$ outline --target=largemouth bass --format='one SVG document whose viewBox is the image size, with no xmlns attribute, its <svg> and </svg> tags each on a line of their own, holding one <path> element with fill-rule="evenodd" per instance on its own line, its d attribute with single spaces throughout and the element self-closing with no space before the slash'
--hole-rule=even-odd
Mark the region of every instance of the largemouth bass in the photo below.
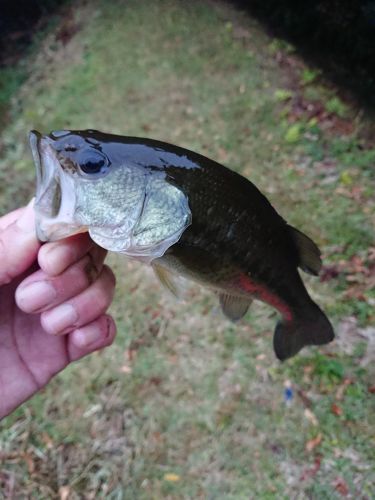
<svg viewBox="0 0 375 500">
<path fill-rule="evenodd" d="M 332 327 L 326 316 L 310 297 L 296 268 L 317 276 L 321 266 L 320 251 L 313 241 L 297 229 L 289 225 L 275 210 L 264 195 L 249 180 L 218 163 L 194 152 L 173 145 L 150 139 L 117 136 L 92 130 L 80 131 L 61 130 L 43 136 L 36 131 L 30 132 L 30 143 L 37 171 L 37 189 L 35 202 L 37 235 L 41 241 L 54 241 L 82 231 L 88 231 L 92 239 L 107 250 L 119 252 L 151 264 L 157 276 L 171 291 L 176 292 L 175 277 L 179 275 L 197 282 L 218 294 L 222 310 L 227 317 L 235 321 L 243 317 L 253 299 L 258 299 L 276 308 L 282 316 L 276 327 L 274 335 L 274 350 L 280 361 L 289 358 L 308 345 L 320 345 L 330 342 L 334 336 Z"/>
</svg>

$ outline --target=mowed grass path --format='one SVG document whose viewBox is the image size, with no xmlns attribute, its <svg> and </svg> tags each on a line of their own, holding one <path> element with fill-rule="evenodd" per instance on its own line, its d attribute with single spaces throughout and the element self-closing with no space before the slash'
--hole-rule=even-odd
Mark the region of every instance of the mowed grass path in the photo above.
<svg viewBox="0 0 375 500">
<path fill-rule="evenodd" d="M 189 288 L 185 302 L 172 300 L 147 268 L 112 254 L 109 259 L 119 280 L 112 311 L 118 321 L 118 340 L 111 348 L 64 371 L 48 388 L 0 424 L 0 496 L 73 499 L 77 498 L 150 499 L 208 498 L 212 499 L 371 498 L 374 490 L 374 411 L 373 330 L 375 297 L 371 277 L 374 267 L 374 150 L 365 135 L 371 124 L 296 55 L 292 47 L 268 37 L 254 21 L 234 8 L 215 2 L 135 1 L 77 2 L 65 11 L 59 24 L 40 37 L 26 63 L 29 77 L 11 99 L 9 124 L 2 130 L 2 156 L 0 160 L 0 206 L 3 212 L 27 201 L 34 189 L 34 172 L 26 137 L 29 129 L 92 128 L 127 135 L 154 137 L 201 152 L 250 177 L 286 219 L 314 238 L 323 250 L 326 267 L 321 280 L 305 278 L 311 293 L 329 314 L 340 338 L 328 348 L 304 350 L 299 356 L 281 365 L 272 352 L 272 337 L 277 314 L 258 302 L 237 326 L 224 319 L 213 296 L 197 287 Z M 285 385 L 293 388 L 293 399 L 285 403 Z"/>
</svg>

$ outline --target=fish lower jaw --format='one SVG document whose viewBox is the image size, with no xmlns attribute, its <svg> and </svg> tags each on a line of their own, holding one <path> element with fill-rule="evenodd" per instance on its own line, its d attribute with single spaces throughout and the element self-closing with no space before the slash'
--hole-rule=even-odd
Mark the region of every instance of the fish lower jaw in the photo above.
<svg viewBox="0 0 375 500">
<path fill-rule="evenodd" d="M 45 221 L 39 222 L 37 217 L 36 224 L 36 230 L 37 238 L 42 242 L 57 241 L 79 233 L 83 233 L 88 231 L 88 228 L 85 226 L 79 226 L 69 223 L 62 223 L 61 221 L 53 223 L 49 223 Z"/>
</svg>

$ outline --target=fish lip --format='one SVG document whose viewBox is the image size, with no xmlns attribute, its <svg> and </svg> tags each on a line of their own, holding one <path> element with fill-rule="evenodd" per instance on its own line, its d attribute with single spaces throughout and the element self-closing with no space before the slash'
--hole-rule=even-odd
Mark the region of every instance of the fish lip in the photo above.
<svg viewBox="0 0 375 500">
<path fill-rule="evenodd" d="M 62 170 L 52 139 L 39 133 L 33 129 L 29 134 L 29 141 L 36 170 L 36 196 L 34 205 L 37 237 L 41 242 L 51 241 L 55 241 L 80 232 L 88 230 L 74 222 L 74 209 L 75 205 L 74 186 L 73 182 Z M 56 189 L 62 190 L 63 194 L 58 206 L 54 206 L 54 200 L 56 200 Z"/>
<path fill-rule="evenodd" d="M 50 217 L 52 216 L 52 205 L 46 196 L 51 189 L 58 183 L 61 176 L 60 173 L 60 165 L 57 157 L 56 152 L 52 146 L 49 138 L 40 134 L 37 130 L 32 130 L 29 134 L 29 141 L 34 162 L 36 171 L 36 191 L 35 208 L 39 211 Z"/>
<path fill-rule="evenodd" d="M 39 146 L 42 136 L 37 130 L 33 130 L 29 132 L 29 142 L 34 162 L 36 171 L 37 183 L 37 189 L 36 198 L 40 194 L 40 190 L 42 182 L 42 178 L 43 170 L 41 158 L 39 151 Z"/>
</svg>

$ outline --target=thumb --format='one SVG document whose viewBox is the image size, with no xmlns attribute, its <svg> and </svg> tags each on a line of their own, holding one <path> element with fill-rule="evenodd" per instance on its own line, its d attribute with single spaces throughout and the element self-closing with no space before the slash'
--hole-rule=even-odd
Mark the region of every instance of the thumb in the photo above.
<svg viewBox="0 0 375 500">
<path fill-rule="evenodd" d="M 34 212 L 33 207 L 33 199 L 20 213 L 18 219 L 0 231 L 0 285 L 7 284 L 17 276 L 25 271 L 36 259 L 40 244 L 36 237 Z"/>
</svg>

